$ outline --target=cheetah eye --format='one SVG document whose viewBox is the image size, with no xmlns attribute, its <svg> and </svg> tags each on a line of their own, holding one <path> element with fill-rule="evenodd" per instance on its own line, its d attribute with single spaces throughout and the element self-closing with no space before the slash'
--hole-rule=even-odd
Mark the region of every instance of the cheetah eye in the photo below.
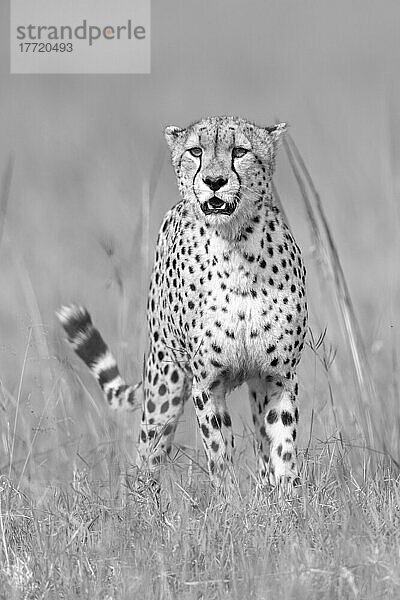
<svg viewBox="0 0 400 600">
<path fill-rule="evenodd" d="M 202 149 L 199 147 L 194 147 L 189 149 L 190 154 L 195 157 L 200 157 L 202 153 Z"/>
<path fill-rule="evenodd" d="M 232 154 L 233 158 L 240 158 L 244 156 L 248 151 L 248 150 L 242 147 L 235 147 L 234 149 L 233 147 Z"/>
</svg>

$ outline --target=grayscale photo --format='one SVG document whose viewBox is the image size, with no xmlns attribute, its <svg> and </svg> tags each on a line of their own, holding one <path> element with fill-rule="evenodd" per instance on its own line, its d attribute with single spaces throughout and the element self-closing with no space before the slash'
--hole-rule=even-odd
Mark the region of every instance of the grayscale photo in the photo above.
<svg viewBox="0 0 400 600">
<path fill-rule="evenodd" d="M 394 600 L 400 597 L 400 203 L 400 6 L 396 1 L 234 0 L 114 0 L 8 0 L 0 5 L 0 415 L 0 600 L 76 600 Z"/>
</svg>

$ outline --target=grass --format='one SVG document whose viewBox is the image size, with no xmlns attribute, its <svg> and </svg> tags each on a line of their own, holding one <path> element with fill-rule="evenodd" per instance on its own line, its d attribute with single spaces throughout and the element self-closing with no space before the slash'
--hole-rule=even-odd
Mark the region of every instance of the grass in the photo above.
<svg viewBox="0 0 400 600">
<path fill-rule="evenodd" d="M 303 485 L 297 498 L 280 500 L 273 491 L 260 485 L 256 477 L 252 434 L 240 407 L 240 421 L 234 422 L 238 443 L 236 459 L 237 488 L 227 497 L 211 489 L 204 468 L 204 459 L 193 433 L 189 436 L 190 444 L 177 441 L 174 455 L 162 471 L 160 485 L 133 467 L 137 418 L 113 418 L 94 397 L 98 392 L 74 360 L 72 365 L 58 334 L 51 337 L 44 326 L 28 269 L 18 256 L 15 262 L 31 318 L 16 385 L 11 389 L 1 380 L 1 443 L 3 450 L 0 485 L 0 598 L 187 599 L 358 599 L 398 598 L 400 593 L 400 483 L 398 469 L 399 446 L 398 437 L 399 418 L 395 351 L 392 365 L 385 365 L 386 382 L 394 381 L 393 391 L 374 382 L 370 356 L 362 336 L 335 242 L 314 184 L 297 149 L 290 137 L 285 149 L 305 207 L 306 220 L 310 228 L 320 286 L 333 311 L 329 327 L 342 331 L 341 343 L 333 344 L 331 330 L 319 325 L 321 311 L 312 304 L 313 320 L 302 372 L 304 403 L 300 449 Z M 130 266 L 120 261 L 112 244 L 101 244 L 111 265 L 111 283 L 120 296 L 119 351 L 126 358 L 124 342 L 129 330 L 130 292 L 135 286 L 127 274 Z M 157 185 L 163 159 L 160 153 L 148 185 L 143 186 L 141 210 L 141 291 L 147 270 L 151 202 Z M 12 169 L 9 164 L 3 177 L 1 207 L 7 207 Z M 139 338 L 143 331 L 139 316 L 135 320 Z M 0 232 L 7 212 L 2 208 Z"/>
<path fill-rule="evenodd" d="M 4 598 L 203 598 L 299 598 L 397 598 L 400 586 L 399 525 L 400 487 L 390 467 L 381 464 L 377 473 L 355 481 L 345 452 L 339 452 L 339 442 L 314 447 L 313 456 L 306 461 L 307 483 L 300 498 L 282 502 L 242 473 L 242 489 L 227 499 L 212 492 L 201 472 L 190 471 L 177 459 L 163 471 L 161 490 L 136 471 L 119 479 L 114 471 L 103 483 L 92 479 L 89 468 L 74 472 L 73 480 L 64 486 L 47 484 L 34 498 L 20 491 L 5 477 L 1 483 L 2 500 L 1 523 L 3 559 L 0 580 Z"/>
</svg>

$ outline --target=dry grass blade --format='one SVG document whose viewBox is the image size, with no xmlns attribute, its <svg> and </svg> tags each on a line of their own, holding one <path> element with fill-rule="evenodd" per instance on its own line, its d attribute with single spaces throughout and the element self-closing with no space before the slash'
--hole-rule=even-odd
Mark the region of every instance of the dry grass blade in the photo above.
<svg viewBox="0 0 400 600">
<path fill-rule="evenodd" d="M 345 340 L 348 346 L 354 369 L 356 387 L 358 392 L 357 397 L 359 405 L 358 416 L 363 426 L 363 431 L 367 445 L 374 445 L 379 443 L 377 429 L 373 424 L 371 412 L 373 406 L 376 406 L 374 385 L 372 380 L 364 343 L 338 253 L 320 198 L 310 174 L 300 153 L 292 138 L 288 135 L 284 142 L 285 151 L 302 196 L 310 226 L 321 271 L 325 278 L 333 282 L 335 298 L 345 335 Z M 315 209 L 307 191 L 307 185 L 311 193 L 315 205 Z"/>
<path fill-rule="evenodd" d="M 22 470 L 19 477 L 18 483 L 16 487 L 19 489 L 25 473 L 26 468 L 31 457 L 33 450 L 40 428 L 42 422 L 44 418 L 51 400 L 53 397 L 54 391 L 58 382 L 56 379 L 53 384 L 53 387 L 50 394 L 47 399 L 43 407 L 37 427 L 35 429 L 34 435 L 29 447 Z M 10 461 L 10 468 L 12 466 Z"/>
<path fill-rule="evenodd" d="M 28 353 L 32 336 L 32 327 L 29 328 L 28 338 L 26 343 L 24 357 L 22 365 L 18 388 L 16 407 L 11 445 L 10 457 L 8 478 L 10 479 L 13 465 L 13 461 L 15 444 L 16 435 L 18 418 L 19 414 L 19 409 L 22 391 L 22 386 L 27 363 Z"/>
<path fill-rule="evenodd" d="M 3 552 L 5 557 L 6 567 L 6 572 L 9 573 L 10 571 L 10 563 L 7 543 L 5 529 L 5 524 L 3 518 L 3 514 L 2 499 L 0 496 L 0 525 L 2 540 Z"/>
<path fill-rule="evenodd" d="M 29 270 L 22 255 L 19 252 L 19 248 L 13 247 L 13 256 L 15 268 L 15 272 L 19 280 L 30 316 L 35 343 L 41 363 L 40 374 L 44 397 L 48 397 L 51 389 L 51 384 L 53 376 L 49 349 L 47 344 L 46 331 L 42 317 L 37 296 L 31 278 Z"/>
<path fill-rule="evenodd" d="M 152 202 L 158 185 L 164 162 L 166 154 L 165 142 L 162 140 L 157 151 L 152 167 L 150 175 L 149 186 L 149 202 Z"/>
<path fill-rule="evenodd" d="M 13 173 L 14 167 L 14 157 L 10 156 L 6 167 L 3 176 L 1 185 L 0 208 L 0 246 L 2 240 L 7 209 L 10 192 Z"/>
<path fill-rule="evenodd" d="M 141 283 L 142 297 L 146 299 L 148 284 L 149 260 L 150 215 L 150 186 L 149 182 L 145 180 L 142 186 L 142 227 L 141 250 L 141 267 L 142 279 Z M 141 347 L 146 347 L 146 335 L 145 328 L 141 328 Z"/>
</svg>

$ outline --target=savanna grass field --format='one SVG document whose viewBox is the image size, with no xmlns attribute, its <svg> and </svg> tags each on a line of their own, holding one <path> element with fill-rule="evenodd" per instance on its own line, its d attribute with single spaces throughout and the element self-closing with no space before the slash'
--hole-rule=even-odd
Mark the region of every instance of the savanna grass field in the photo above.
<svg viewBox="0 0 400 600">
<path fill-rule="evenodd" d="M 112 599 L 253 600 L 400 599 L 400 387 L 399 327 L 400 305 L 400 78 L 400 5 L 394 1 L 237 1 L 152 0 L 152 72 L 148 75 L 9 75 L 9 6 L 0 4 L 0 472 L 0 599 Z M 210 486 L 192 406 L 187 405 L 170 458 L 158 483 L 135 467 L 136 443 L 140 413 L 111 414 L 89 372 L 68 347 L 54 313 L 60 305 L 73 301 L 87 305 L 130 382 L 140 381 L 146 344 L 145 309 L 156 235 L 163 215 L 179 198 L 162 130 L 168 124 L 185 125 L 202 117 L 217 114 L 236 114 L 266 125 L 282 119 L 290 124 L 289 134 L 281 148 L 274 180 L 275 191 L 303 253 L 307 269 L 310 328 L 299 372 L 300 398 L 299 447 L 302 485 L 294 499 L 280 498 L 257 480 L 253 430 L 246 389 L 235 390 L 231 400 L 236 446 L 235 463 L 236 489 L 228 498 Z"/>
</svg>

